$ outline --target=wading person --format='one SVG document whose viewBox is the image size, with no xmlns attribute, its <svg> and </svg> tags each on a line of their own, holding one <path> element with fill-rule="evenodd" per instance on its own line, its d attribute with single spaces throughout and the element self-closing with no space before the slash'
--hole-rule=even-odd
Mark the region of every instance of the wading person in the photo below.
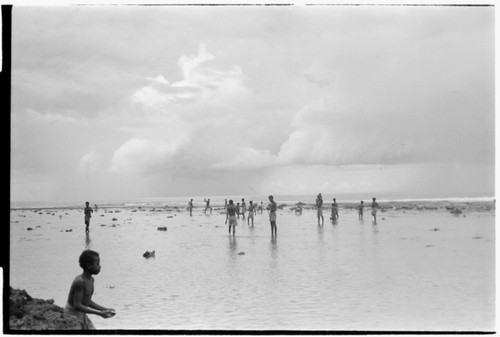
<svg viewBox="0 0 500 337">
<path fill-rule="evenodd" d="M 277 236 L 276 216 L 277 206 L 276 201 L 275 203 L 274 198 L 271 194 L 269 197 L 270 204 L 269 207 L 269 217 L 270 221 L 271 229 L 272 236 Z"/>
<path fill-rule="evenodd" d="M 106 308 L 92 301 L 92 296 L 94 292 L 94 280 L 93 275 L 97 275 L 101 270 L 99 253 L 91 250 L 86 250 L 79 256 L 79 263 L 84 272 L 80 275 L 76 276 L 71 285 L 66 306 L 64 310 L 64 315 L 71 315 L 76 317 L 80 323 L 83 330 L 92 330 L 96 328 L 86 314 L 93 314 L 98 315 L 104 318 L 108 318 L 115 315 L 114 309 Z"/>
<path fill-rule="evenodd" d="M 229 200 L 229 202 L 226 213 L 226 219 L 225 223 L 227 224 L 229 220 L 229 226 L 228 228 L 229 232 L 229 236 L 231 233 L 231 228 L 234 237 L 235 233 L 235 228 L 237 224 L 236 212 L 236 208 L 233 203 L 233 200 Z"/>
</svg>

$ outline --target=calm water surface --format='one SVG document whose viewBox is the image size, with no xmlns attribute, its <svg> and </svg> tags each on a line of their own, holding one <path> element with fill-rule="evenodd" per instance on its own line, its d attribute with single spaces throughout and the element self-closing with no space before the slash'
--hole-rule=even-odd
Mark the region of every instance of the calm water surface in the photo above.
<svg viewBox="0 0 500 337">
<path fill-rule="evenodd" d="M 90 234 L 85 236 L 82 210 L 29 211 L 11 210 L 10 285 L 15 288 L 25 289 L 32 297 L 54 299 L 56 304 L 64 306 L 71 281 L 81 271 L 77 259 L 83 249 L 89 248 L 100 252 L 102 269 L 96 280 L 94 302 L 114 308 L 118 314 L 113 318 L 105 319 L 92 315 L 91 319 L 99 329 L 138 329 L 351 330 L 495 330 L 495 308 L 494 213 L 478 212 L 456 217 L 444 211 L 396 212 L 380 213 L 378 224 L 373 224 L 368 211 L 364 221 L 359 221 L 356 211 L 342 210 L 338 224 L 325 220 L 324 226 L 318 226 L 314 211 L 307 211 L 299 217 L 287 210 L 278 213 L 278 238 L 271 238 L 267 214 L 257 214 L 253 228 L 240 220 L 235 237 L 229 236 L 222 214 L 202 215 L 199 210 L 191 218 L 186 212 L 173 213 L 123 209 L 118 213 L 105 213 L 102 209 L 92 217 Z M 141 255 L 147 250 L 155 250 L 156 258 L 146 259 Z M 168 232 L 157 231 L 157 226 L 168 226 Z"/>
</svg>

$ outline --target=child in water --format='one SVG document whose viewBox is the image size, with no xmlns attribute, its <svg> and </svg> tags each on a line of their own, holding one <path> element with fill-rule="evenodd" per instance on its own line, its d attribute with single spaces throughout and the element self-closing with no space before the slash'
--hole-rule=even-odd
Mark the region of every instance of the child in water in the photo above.
<svg viewBox="0 0 500 337">
<path fill-rule="evenodd" d="M 109 318 L 115 315 L 114 309 L 106 308 L 92 301 L 92 296 L 94 292 L 94 280 L 93 275 L 97 275 L 101 270 L 99 253 L 91 250 L 86 250 L 79 256 L 79 263 L 84 272 L 80 275 L 76 276 L 72 283 L 68 297 L 66 306 L 64 310 L 64 315 L 71 315 L 76 317 L 80 323 L 83 330 L 93 330 L 96 328 L 86 314 L 93 314 L 98 315 L 104 318 Z"/>
</svg>

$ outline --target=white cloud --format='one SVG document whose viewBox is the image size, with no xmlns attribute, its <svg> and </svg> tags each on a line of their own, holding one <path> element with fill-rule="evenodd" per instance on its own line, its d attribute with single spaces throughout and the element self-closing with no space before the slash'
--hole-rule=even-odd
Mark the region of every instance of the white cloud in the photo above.
<svg viewBox="0 0 500 337">
<path fill-rule="evenodd" d="M 162 75 L 158 75 L 156 78 L 148 77 L 149 78 L 146 78 L 154 83 L 160 84 L 167 85 L 169 84 L 168 80 L 165 79 Z"/>
<path fill-rule="evenodd" d="M 80 172 L 87 173 L 94 173 L 98 170 L 99 166 L 99 160 L 98 156 L 95 152 L 91 151 L 91 152 L 85 154 L 80 160 L 78 166 Z"/>
<path fill-rule="evenodd" d="M 153 171 L 164 163 L 169 157 L 175 153 L 175 148 L 171 147 L 164 143 L 154 140 L 133 138 L 123 144 L 114 152 L 110 171 L 122 173 L 140 173 Z"/>
<path fill-rule="evenodd" d="M 178 65 L 180 68 L 184 78 L 184 80 L 179 82 L 174 83 L 173 86 L 177 86 L 182 87 L 182 86 L 193 87 L 201 87 L 208 78 L 202 72 L 198 71 L 200 65 L 201 65 L 207 61 L 213 60 L 214 56 L 208 52 L 206 44 L 201 43 L 199 46 L 197 55 L 187 55 L 181 56 L 178 62 Z"/>
<path fill-rule="evenodd" d="M 59 124 L 66 123 L 76 123 L 78 120 L 73 117 L 57 113 L 42 113 L 38 111 L 31 109 L 27 109 L 26 118 L 30 121 L 37 122 L 35 123 L 50 124 L 55 123 Z"/>
<path fill-rule="evenodd" d="M 208 52 L 206 44 L 200 44 L 197 55 L 184 55 L 179 58 L 178 65 L 183 78 L 170 84 L 161 74 L 155 78 L 147 77 L 151 83 L 135 91 L 132 97 L 132 102 L 142 104 L 146 109 L 153 110 L 161 110 L 167 108 L 170 104 L 186 102 L 189 103 L 198 102 L 203 99 L 205 103 L 223 105 L 243 94 L 248 93 L 243 83 L 243 73 L 241 68 L 237 65 L 233 66 L 228 70 L 220 70 L 214 65 L 208 63 L 215 59 L 214 55 Z"/>
<path fill-rule="evenodd" d="M 253 148 L 243 148 L 237 150 L 232 158 L 228 160 L 218 163 L 211 165 L 211 168 L 217 169 L 244 170 L 254 169 L 267 167 L 275 165 L 276 158 L 267 150 L 262 149 L 258 150 Z"/>
</svg>

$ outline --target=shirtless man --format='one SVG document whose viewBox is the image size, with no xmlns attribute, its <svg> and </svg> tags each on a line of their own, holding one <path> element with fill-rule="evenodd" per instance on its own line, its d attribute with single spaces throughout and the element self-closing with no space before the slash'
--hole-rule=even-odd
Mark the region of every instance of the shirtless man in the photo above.
<svg viewBox="0 0 500 337">
<path fill-rule="evenodd" d="M 320 217 L 321 219 L 321 224 L 324 224 L 323 209 L 323 202 L 321 193 L 319 193 L 316 200 L 317 213 L 318 225 L 320 225 Z"/>
<path fill-rule="evenodd" d="M 250 219 L 252 223 L 252 227 L 254 224 L 254 219 L 255 207 L 252 200 L 251 202 L 250 200 L 249 205 L 248 212 L 247 225 L 250 225 Z"/>
<path fill-rule="evenodd" d="M 229 219 L 229 236 L 231 233 L 231 228 L 232 230 L 233 236 L 235 236 L 235 228 L 237 224 L 236 212 L 236 208 L 233 203 L 233 200 L 229 200 L 229 203 L 227 209 L 226 215 L 226 219 L 225 223 L 227 224 Z"/>
<path fill-rule="evenodd" d="M 269 197 L 270 204 L 269 207 L 269 217 L 270 221 L 271 229 L 272 236 L 276 236 L 277 234 L 276 217 L 277 205 L 275 201 L 274 202 L 274 198 L 271 194 Z"/>
<path fill-rule="evenodd" d="M 377 202 L 376 203 L 376 198 L 374 198 L 373 197 L 371 206 L 372 210 L 371 213 L 374 219 L 375 224 L 376 222 L 376 216 L 379 206 Z"/>
<path fill-rule="evenodd" d="M 244 197 L 243 199 L 242 197 L 241 208 L 242 219 L 245 219 L 245 215 L 247 208 L 246 210 L 246 205 Z"/>
<path fill-rule="evenodd" d="M 84 216 L 84 221 L 86 226 L 85 231 L 88 232 L 89 232 L 89 226 L 90 222 L 91 214 L 93 211 L 91 207 L 89 207 L 89 202 L 86 202 L 86 206 L 84 210 L 85 218 Z"/>
</svg>

